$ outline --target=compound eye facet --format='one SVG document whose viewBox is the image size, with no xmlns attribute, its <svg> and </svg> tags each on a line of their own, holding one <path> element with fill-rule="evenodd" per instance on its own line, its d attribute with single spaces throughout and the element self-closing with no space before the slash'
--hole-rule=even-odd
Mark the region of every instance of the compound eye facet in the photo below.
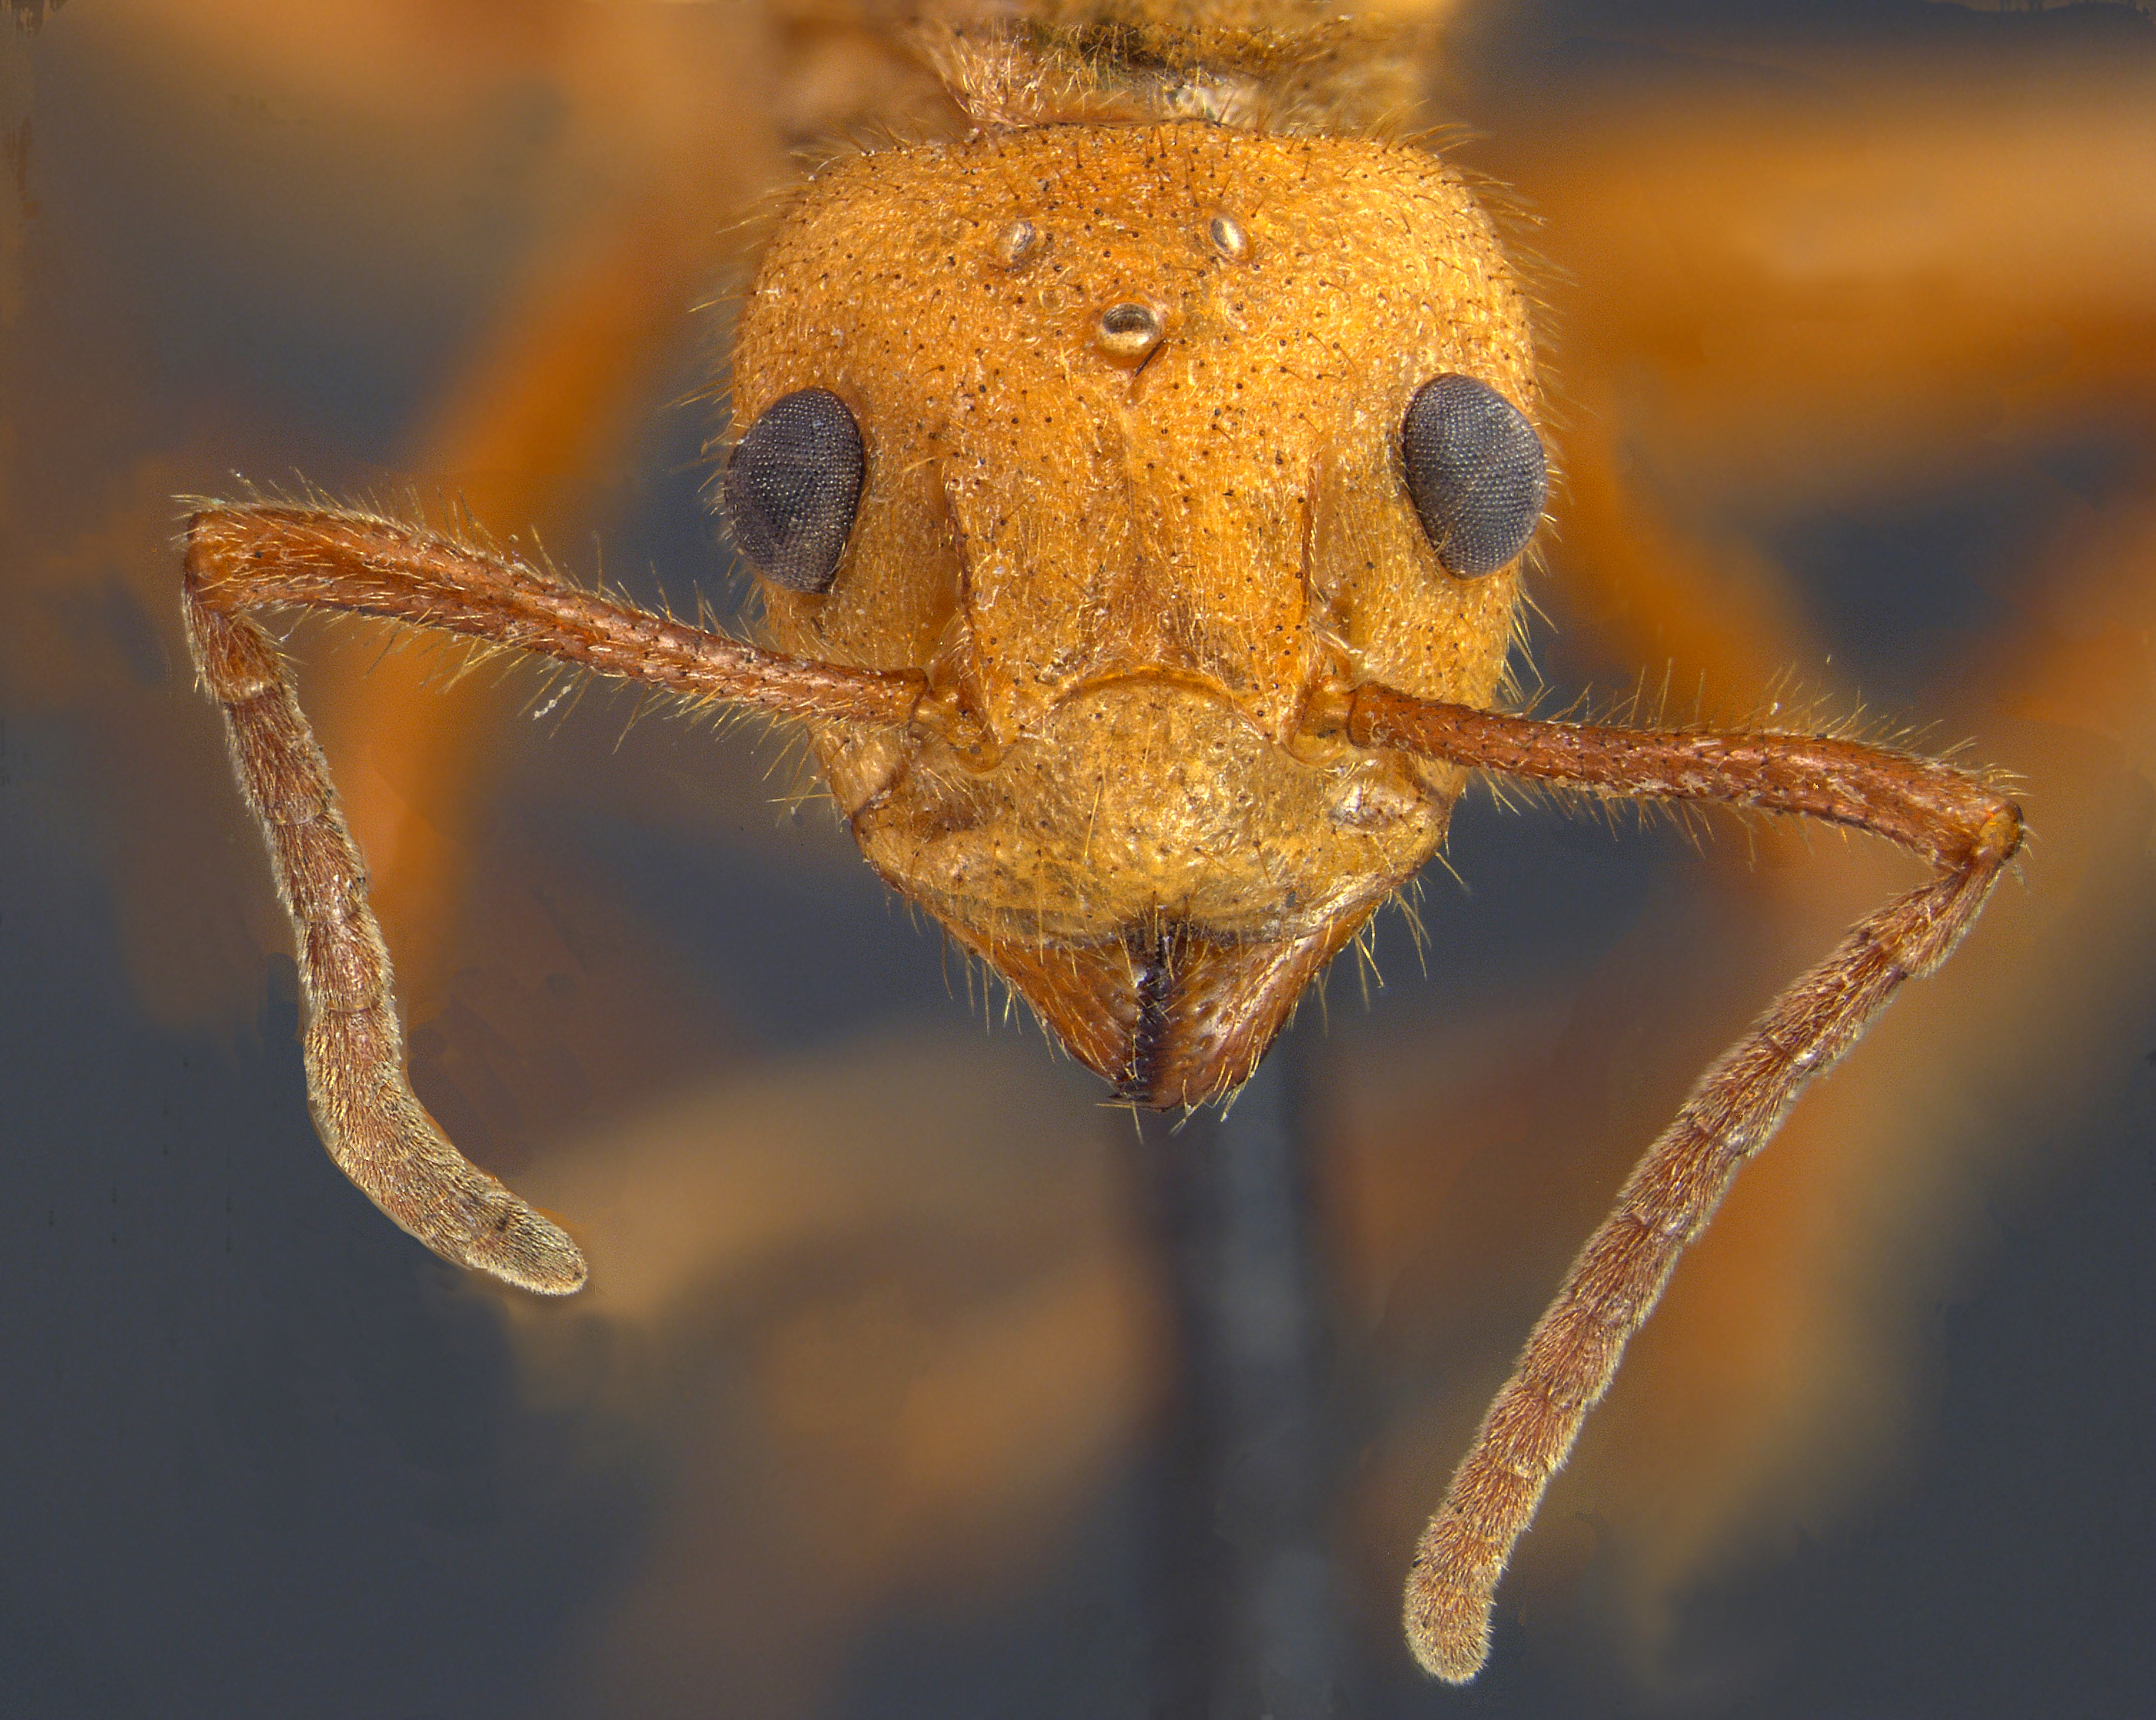
<svg viewBox="0 0 2156 1720">
<path fill-rule="evenodd" d="M 1540 440 L 1525 416 L 1490 386 L 1465 375 L 1449 374 L 1433 378 L 1416 392 L 1401 423 L 1401 449 L 1407 485 L 1419 516 L 1442 565 L 1456 576 L 1470 578 L 1493 572 L 1517 558 L 1536 528 L 1547 497 L 1547 470 Z"/>
<path fill-rule="evenodd" d="M 857 512 L 865 472 L 865 448 L 855 418 L 836 393 L 815 387 L 788 393 L 773 403 L 752 424 L 729 459 L 722 482 L 725 516 L 735 545 L 768 579 L 786 588 L 802 593 L 824 592 L 832 583 Z"/>
</svg>

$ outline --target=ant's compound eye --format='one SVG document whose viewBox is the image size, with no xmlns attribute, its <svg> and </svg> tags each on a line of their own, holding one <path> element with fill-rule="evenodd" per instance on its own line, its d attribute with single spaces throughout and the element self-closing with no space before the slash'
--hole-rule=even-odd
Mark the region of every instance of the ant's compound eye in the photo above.
<svg viewBox="0 0 2156 1720">
<path fill-rule="evenodd" d="M 1535 530 L 1548 494 L 1544 454 L 1534 429 L 1522 413 L 1488 385 L 1464 375 L 1447 374 L 1427 382 L 1415 394 L 1402 421 L 1401 447 L 1407 486 L 1424 528 L 1446 570 L 1463 578 L 1493 572 L 1517 557 Z"/>
<path fill-rule="evenodd" d="M 722 485 L 724 511 L 731 536 L 739 550 L 771 581 L 795 592 L 816 593 L 828 588 L 834 575 L 858 509 L 865 470 L 864 444 L 853 415 L 836 394 L 821 388 L 788 393 L 772 404 L 752 424 L 730 457 Z"/>
</svg>

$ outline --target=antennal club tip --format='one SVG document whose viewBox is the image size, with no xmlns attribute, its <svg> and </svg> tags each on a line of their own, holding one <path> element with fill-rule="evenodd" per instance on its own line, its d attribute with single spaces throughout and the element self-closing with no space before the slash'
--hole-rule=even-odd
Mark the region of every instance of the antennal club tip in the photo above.
<svg viewBox="0 0 2156 1720">
<path fill-rule="evenodd" d="M 511 1204 L 502 1208 L 490 1225 L 470 1235 L 458 1251 L 444 1253 L 454 1262 L 536 1294 L 554 1296 L 572 1295 L 584 1287 L 589 1271 L 582 1251 L 564 1230 L 513 1196 Z"/>
<path fill-rule="evenodd" d="M 1479 1674 L 1489 1656 L 1492 1594 L 1487 1589 L 1475 1594 L 1444 1578 L 1419 1559 L 1410 1571 L 1406 1586 L 1404 1624 L 1409 1646 L 1424 1671 L 1455 1687 L 1468 1684 Z"/>
<path fill-rule="evenodd" d="M 1408 1601 L 1404 1625 L 1408 1631 L 1408 1646 L 1427 1673 L 1449 1683 L 1469 1683 L 1490 1658 L 1490 1612 L 1496 1598 L 1496 1582 L 1505 1570 L 1502 1563 L 1463 1567 L 1456 1553 L 1448 1559 L 1439 1532 L 1445 1518 L 1440 1512 L 1408 1570 Z"/>
</svg>

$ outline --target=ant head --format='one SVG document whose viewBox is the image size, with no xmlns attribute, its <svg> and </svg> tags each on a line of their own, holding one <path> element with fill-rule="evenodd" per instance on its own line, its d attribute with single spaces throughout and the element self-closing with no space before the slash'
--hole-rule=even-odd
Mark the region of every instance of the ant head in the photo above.
<svg viewBox="0 0 2156 1720">
<path fill-rule="evenodd" d="M 794 654 L 881 668 L 916 667 L 978 724 L 984 746 L 961 758 L 922 737 L 832 733 L 820 743 L 833 785 L 870 860 L 1016 983 L 1089 1061 L 1137 1095 L 1174 1103 L 1239 1081 L 1312 975 L 1440 840 L 1457 775 L 1303 732 L 1319 686 L 1373 680 L 1424 697 L 1486 706 L 1498 688 L 1512 630 L 1517 561 L 1543 503 L 1525 308 L 1483 214 L 1457 177 L 1421 151 L 1368 141 L 1269 136 L 1189 122 L 1030 128 L 844 160 L 804 188 L 778 228 L 739 321 L 733 388 L 737 444 L 724 487 L 737 544 L 762 567 L 773 642 Z"/>
</svg>

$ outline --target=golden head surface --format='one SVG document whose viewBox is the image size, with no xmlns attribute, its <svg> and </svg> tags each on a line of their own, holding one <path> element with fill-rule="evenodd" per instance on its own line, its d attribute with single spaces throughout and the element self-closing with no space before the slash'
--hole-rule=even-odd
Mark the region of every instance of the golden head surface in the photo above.
<svg viewBox="0 0 2156 1720">
<path fill-rule="evenodd" d="M 1084 1060 L 1137 1101 L 1165 1106 L 1220 1097 L 1248 1076 L 1310 980 L 1441 841 L 1461 773 L 1305 732 L 1317 690 L 1376 681 L 1428 698 L 1486 706 L 1502 681 L 1516 599 L 1515 568 L 1464 580 L 1441 566 L 1402 480 L 1399 427 L 1416 388 L 1441 373 L 1475 377 L 1533 417 L 1537 398 L 1525 305 L 1487 218 L 1457 176 L 1424 151 L 1389 142 L 1268 135 L 1186 122 L 1039 126 L 842 159 L 798 193 L 773 238 L 739 321 L 732 385 L 736 434 L 790 393 L 828 389 L 859 424 L 866 474 L 850 539 L 826 590 L 765 589 L 770 642 L 793 654 L 869 668 L 916 668 L 973 726 L 977 745 L 843 721 L 814 725 L 814 744 L 834 793 L 870 864 L 1009 979 Z"/>
</svg>

